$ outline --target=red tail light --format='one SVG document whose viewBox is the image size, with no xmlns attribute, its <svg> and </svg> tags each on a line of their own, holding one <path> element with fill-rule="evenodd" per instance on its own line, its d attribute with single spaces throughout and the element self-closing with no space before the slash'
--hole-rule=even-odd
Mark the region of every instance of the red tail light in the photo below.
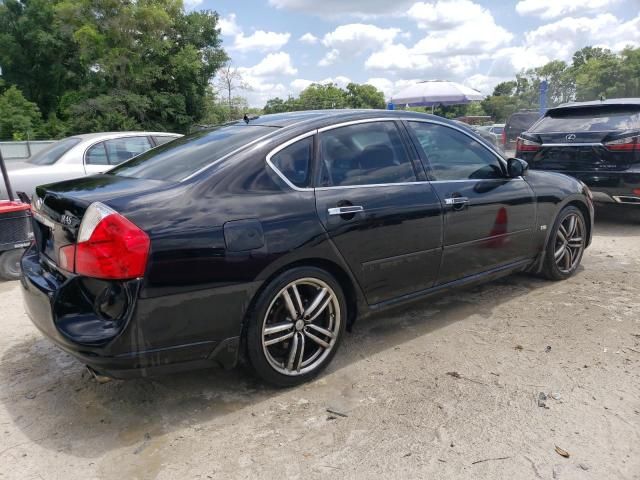
<svg viewBox="0 0 640 480">
<path fill-rule="evenodd" d="M 61 248 L 59 254 L 60 266 L 81 275 L 104 279 L 128 279 L 143 276 L 146 267 L 150 245 L 149 239 L 145 232 L 124 217 L 103 204 L 97 202 L 90 205 L 85 214 L 81 223 L 75 248 L 75 261 L 70 260 L 73 256 L 66 246 Z"/>
<path fill-rule="evenodd" d="M 506 146 L 507 142 L 506 130 L 503 130 L 501 137 L 501 141 L 503 146 Z"/>
<path fill-rule="evenodd" d="M 537 151 L 541 148 L 541 144 L 530 140 L 524 139 L 518 136 L 516 144 L 516 152 L 533 152 Z"/>
<path fill-rule="evenodd" d="M 607 149 L 611 151 L 619 151 L 623 152 L 636 151 L 640 151 L 640 136 L 631 136 L 633 137 L 628 137 L 617 140 L 609 141 L 604 144 Z"/>
</svg>

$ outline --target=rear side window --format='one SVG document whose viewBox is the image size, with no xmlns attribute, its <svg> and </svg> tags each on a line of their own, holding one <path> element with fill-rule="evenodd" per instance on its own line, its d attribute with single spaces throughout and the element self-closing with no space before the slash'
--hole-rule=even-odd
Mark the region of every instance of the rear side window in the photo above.
<svg viewBox="0 0 640 480">
<path fill-rule="evenodd" d="M 169 136 L 154 136 L 153 139 L 157 146 L 162 145 L 171 141 L 175 139 L 177 137 Z"/>
<path fill-rule="evenodd" d="M 389 184 L 416 181 L 416 175 L 411 161 L 407 154 L 401 137 L 396 125 L 392 122 L 370 122 L 331 129 L 320 134 L 321 168 L 320 186 L 346 186 L 380 184 Z"/>
<path fill-rule="evenodd" d="M 271 161 L 274 166 L 294 185 L 301 188 L 310 186 L 310 169 L 313 147 L 313 137 L 307 137 L 292 144 L 281 150 L 271 157 Z"/>
<path fill-rule="evenodd" d="M 108 165 L 109 163 L 107 153 L 105 147 L 105 142 L 100 142 L 94 145 L 87 151 L 85 159 L 86 164 L 91 165 Z"/>
<path fill-rule="evenodd" d="M 621 131 L 640 128 L 640 109 L 618 108 L 612 108 L 601 107 L 597 108 L 570 108 L 551 111 L 534 126 L 531 131 L 535 133 L 594 132 Z"/>
<path fill-rule="evenodd" d="M 152 149 L 121 165 L 109 171 L 110 174 L 129 177 L 173 181 L 180 181 L 217 160 L 250 142 L 267 135 L 274 131 L 275 127 L 248 125 L 243 123 L 224 126 L 209 130 L 201 130 Z"/>
<path fill-rule="evenodd" d="M 105 141 L 105 146 L 109 161 L 113 165 L 117 165 L 138 155 L 152 148 L 149 139 L 145 136 L 140 136 L 138 137 L 124 137 Z"/>
</svg>

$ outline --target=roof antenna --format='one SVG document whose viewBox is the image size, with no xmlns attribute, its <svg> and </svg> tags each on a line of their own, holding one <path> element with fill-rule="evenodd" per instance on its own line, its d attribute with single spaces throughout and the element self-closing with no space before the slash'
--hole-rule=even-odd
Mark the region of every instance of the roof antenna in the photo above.
<svg viewBox="0 0 640 480">
<path fill-rule="evenodd" d="M 245 112 L 243 119 L 246 124 L 249 124 L 250 119 L 246 113 Z"/>
</svg>

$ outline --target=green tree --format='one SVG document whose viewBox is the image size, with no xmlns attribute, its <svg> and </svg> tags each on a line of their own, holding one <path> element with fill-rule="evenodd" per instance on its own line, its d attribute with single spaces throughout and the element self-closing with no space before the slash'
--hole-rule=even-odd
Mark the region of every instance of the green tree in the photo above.
<svg viewBox="0 0 640 480">
<path fill-rule="evenodd" d="M 347 103 L 350 108 L 379 109 L 385 109 L 385 103 L 384 94 L 373 86 L 368 84 L 363 84 L 349 83 L 346 87 L 346 92 Z"/>
<path fill-rule="evenodd" d="M 0 97 L 0 139 L 19 140 L 33 138 L 40 128 L 41 118 L 40 112 L 36 104 L 27 100 L 19 89 L 14 86 L 10 86 Z"/>
<path fill-rule="evenodd" d="M 26 97 L 37 104 L 41 112 L 46 116 L 55 111 L 60 97 L 68 90 L 78 88 L 84 80 L 84 74 L 79 62 L 77 47 L 70 35 L 60 24 L 56 17 L 56 9 L 61 0 L 2 0 L 0 4 L 0 63 L 5 81 L 11 85 L 16 85 Z"/>
</svg>

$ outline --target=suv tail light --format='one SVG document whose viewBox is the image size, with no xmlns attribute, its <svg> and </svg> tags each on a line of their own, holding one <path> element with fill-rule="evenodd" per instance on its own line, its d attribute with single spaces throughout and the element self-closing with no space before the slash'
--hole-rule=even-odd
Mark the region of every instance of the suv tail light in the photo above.
<svg viewBox="0 0 640 480">
<path fill-rule="evenodd" d="M 516 152 L 533 152 L 538 151 L 541 147 L 540 143 L 525 139 L 518 136 L 516 144 Z"/>
<path fill-rule="evenodd" d="M 501 142 L 503 146 L 506 146 L 507 142 L 506 129 L 504 129 L 501 136 Z"/>
<path fill-rule="evenodd" d="M 150 241 L 145 232 L 123 216 L 101 203 L 97 202 L 91 204 L 85 213 L 80 226 L 76 245 L 63 247 L 59 251 L 60 267 L 81 275 L 95 278 L 124 280 L 143 276 L 146 266 L 150 245 Z"/>
<path fill-rule="evenodd" d="M 640 151 L 640 136 L 632 136 L 616 140 L 605 142 L 604 144 L 607 149 L 611 151 L 622 151 L 626 152 L 631 151 Z"/>
</svg>

